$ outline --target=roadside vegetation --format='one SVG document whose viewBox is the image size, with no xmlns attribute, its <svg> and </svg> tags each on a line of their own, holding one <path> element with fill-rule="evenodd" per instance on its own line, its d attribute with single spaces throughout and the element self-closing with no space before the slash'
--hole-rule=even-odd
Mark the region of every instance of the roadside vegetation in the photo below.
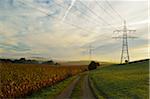
<svg viewBox="0 0 150 99">
<path fill-rule="evenodd" d="M 77 76 L 72 76 L 74 77 L 71 77 L 53 86 L 48 87 L 46 88 L 42 88 L 44 89 L 37 91 L 39 92 L 36 92 L 26 98 L 39 99 L 53 99 L 58 95 L 71 83 L 72 83 L 73 80 L 76 79 Z"/>
<path fill-rule="evenodd" d="M 97 95 L 99 95 L 99 97 L 114 99 L 120 99 L 124 98 L 129 99 L 148 99 L 149 97 L 149 60 L 144 60 L 146 61 L 141 61 L 129 64 L 119 65 L 114 65 L 107 67 L 100 68 L 96 70 L 90 72 L 90 78 L 93 83 L 93 87 L 97 90 L 95 90 Z"/>
</svg>

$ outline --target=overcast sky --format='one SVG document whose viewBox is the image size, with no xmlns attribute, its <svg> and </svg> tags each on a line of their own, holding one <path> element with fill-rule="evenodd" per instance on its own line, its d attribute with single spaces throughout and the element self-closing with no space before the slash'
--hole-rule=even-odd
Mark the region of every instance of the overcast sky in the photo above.
<svg viewBox="0 0 150 99">
<path fill-rule="evenodd" d="M 112 33 L 116 29 L 122 29 L 123 23 L 123 19 L 126 19 L 128 29 L 136 29 L 136 33 L 128 34 L 130 36 L 135 36 L 138 38 L 129 40 L 129 49 L 130 59 L 133 60 L 148 58 L 148 38 L 148 19 L 148 0 L 0 0 L 0 57 L 18 58 L 23 57 L 29 58 L 30 57 L 39 57 L 50 58 L 60 60 L 85 60 L 89 59 L 89 46 L 92 45 L 92 59 L 103 61 L 113 61 L 117 62 L 120 61 L 121 49 L 122 43 L 121 39 L 111 39 L 115 36 L 119 36 L 122 34 Z M 113 7 L 115 11 L 110 8 Z"/>
</svg>

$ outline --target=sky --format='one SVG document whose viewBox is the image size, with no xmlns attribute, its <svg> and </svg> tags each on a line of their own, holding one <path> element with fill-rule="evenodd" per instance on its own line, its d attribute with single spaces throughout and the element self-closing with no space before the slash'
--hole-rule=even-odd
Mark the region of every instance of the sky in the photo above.
<svg viewBox="0 0 150 99">
<path fill-rule="evenodd" d="M 89 50 L 91 45 L 92 53 L 92 59 L 94 60 L 114 62 L 119 62 L 121 53 L 122 43 L 122 39 L 114 39 L 111 37 L 117 37 L 123 35 L 120 33 L 113 33 L 114 30 L 119 29 L 123 29 L 123 21 L 126 19 L 127 29 L 132 30 L 136 30 L 136 32 L 128 34 L 128 36 L 133 36 L 138 38 L 128 40 L 129 46 L 129 50 L 130 60 L 136 60 L 141 59 L 148 58 L 148 48 L 149 46 L 148 41 L 150 37 L 148 37 L 148 22 L 150 22 L 148 19 L 148 0 L 0 0 L 0 57 L 5 58 L 15 58 L 26 57 L 24 58 L 39 57 L 48 59 L 61 60 L 89 60 Z"/>
</svg>

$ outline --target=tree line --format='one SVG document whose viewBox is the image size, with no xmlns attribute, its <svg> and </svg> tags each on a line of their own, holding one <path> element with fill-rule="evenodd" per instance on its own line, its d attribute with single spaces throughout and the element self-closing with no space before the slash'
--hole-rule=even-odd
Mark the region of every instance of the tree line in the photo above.
<svg viewBox="0 0 150 99">
<path fill-rule="evenodd" d="M 3 62 L 6 63 L 15 63 L 28 64 L 45 64 L 56 65 L 60 65 L 52 60 L 44 61 L 33 60 L 24 58 L 19 58 L 21 59 L 13 59 L 15 60 L 11 59 L 0 59 L 0 62 L 3 63 Z"/>
</svg>

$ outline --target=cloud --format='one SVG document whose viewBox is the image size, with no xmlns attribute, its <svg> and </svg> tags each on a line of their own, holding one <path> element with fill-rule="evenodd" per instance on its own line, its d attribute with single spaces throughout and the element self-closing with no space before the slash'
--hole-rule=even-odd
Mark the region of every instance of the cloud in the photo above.
<svg viewBox="0 0 150 99">
<path fill-rule="evenodd" d="M 73 7 L 76 1 L 77 0 L 72 0 L 71 4 L 65 13 L 64 17 L 63 17 L 62 21 L 64 21 L 72 7 Z"/>
<path fill-rule="evenodd" d="M 94 12 L 99 16 L 100 16 L 106 21 L 111 24 L 115 27 L 122 26 L 122 22 L 120 21 L 118 17 L 106 3 L 107 2 L 99 2 L 103 8 L 107 10 L 113 17 L 111 17 L 92 0 L 84 0 L 81 4 L 78 0 L 70 5 L 72 1 L 66 0 L 33 0 L 25 0 L 27 1 L 16 0 L 12 3 L 7 0 L 1 0 L 0 3 L 0 49 L 0 55 L 7 57 L 19 57 L 24 56 L 28 57 L 33 56 L 49 57 L 66 60 L 73 59 L 88 59 L 88 48 L 90 44 L 94 47 L 93 54 L 93 58 L 100 60 L 119 61 L 121 45 L 121 40 L 113 40 L 112 37 L 114 28 L 106 24 L 103 20 L 99 19 L 96 15 L 91 13 L 90 8 Z M 127 20 L 128 29 L 136 29 L 137 31 L 135 34 L 138 38 L 133 41 L 129 40 L 129 46 L 131 50 L 131 55 L 133 59 L 136 59 L 136 53 L 138 54 L 139 52 L 147 49 L 147 47 L 143 47 L 143 45 L 147 44 L 149 39 L 147 35 L 148 35 L 147 18 L 147 10 L 148 10 L 146 1 L 130 1 L 114 0 L 110 2 L 115 9 Z M 139 58 L 147 57 L 146 54 L 139 54 L 138 57 Z M 67 16 L 62 24 L 61 21 L 64 17 L 65 12 Z M 68 10 L 69 15 L 67 12 L 68 6 L 70 6 L 70 10 Z M 134 48 L 137 49 L 135 52 L 132 51 Z M 19 3 L 18 1 L 23 2 L 25 3 Z M 117 28 L 122 30 L 122 27 Z M 140 48 L 143 50 L 138 50 Z M 111 58 L 115 57 L 115 59 Z"/>
<path fill-rule="evenodd" d="M 2 48 L 7 51 L 11 51 L 9 50 L 14 51 L 19 51 L 19 52 L 23 51 L 21 52 L 28 51 L 31 49 L 26 45 L 24 44 L 19 42 L 18 44 L 17 42 L 17 45 L 8 44 L 4 43 L 0 43 L 0 47 L 2 50 Z"/>
</svg>

